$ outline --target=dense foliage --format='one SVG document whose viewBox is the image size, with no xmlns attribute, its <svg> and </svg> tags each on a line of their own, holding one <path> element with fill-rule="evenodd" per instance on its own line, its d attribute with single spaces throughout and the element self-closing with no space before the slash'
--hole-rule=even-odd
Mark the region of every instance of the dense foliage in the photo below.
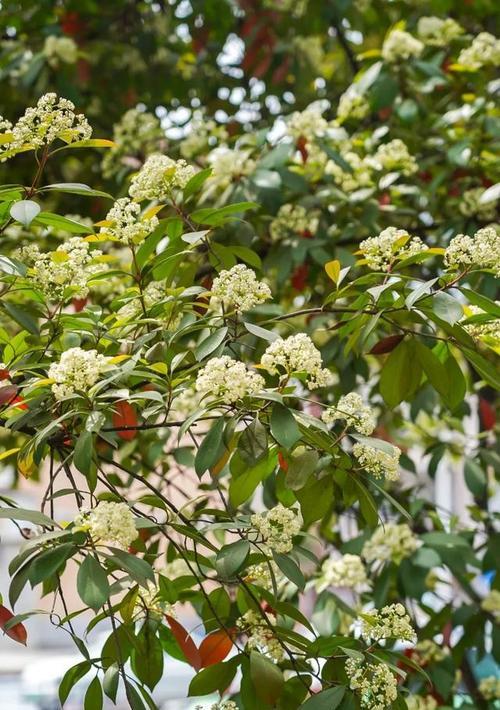
<svg viewBox="0 0 500 710">
<path fill-rule="evenodd" d="M 497 154 L 500 132 L 495 69 L 500 63 L 500 43 L 488 30 L 490 3 L 434 3 L 432 18 L 413 4 L 286 2 L 243 3 L 117 3 L 123 12 L 92 2 L 36 4 L 28 17 L 4 0 L 13 22 L 4 39 L 5 116 L 0 119 L 1 308 L 0 313 L 0 460 L 17 462 L 17 475 L 48 482 L 40 511 L 19 509 L 11 499 L 1 498 L 0 517 L 12 519 L 26 540 L 10 565 L 10 597 L 0 609 L 0 624 L 15 641 L 27 642 L 24 622 L 33 612 L 19 608 L 18 597 L 28 584 L 55 599 L 50 621 L 70 634 L 83 657 L 60 685 L 62 704 L 81 677 L 88 679 L 86 707 L 97 708 L 123 688 L 131 708 L 154 708 L 154 689 L 162 676 L 165 652 L 197 670 L 189 694 L 225 697 L 214 708 L 349 709 L 491 707 L 500 697 L 499 677 L 478 672 L 499 650 L 498 516 L 490 506 L 500 462 L 494 439 L 499 340 L 496 280 L 500 272 L 499 177 Z M 428 483 L 450 466 L 472 494 L 466 520 L 434 504 Z M 259 94 L 227 121 L 231 100 L 216 98 L 221 85 Z M 205 110 L 185 114 L 186 127 L 174 141 L 169 118 L 175 99 Z M 232 31 L 241 36 L 245 51 L 229 72 L 219 57 Z M 196 644 L 179 620 L 188 607 L 201 619 L 204 639 Z M 98 659 L 90 655 L 87 644 L 101 627 L 110 633 Z M 73 569 L 83 608 L 69 610 L 65 600 Z M 74 630 L 84 613 L 91 619 L 84 639 Z M 109 44 L 103 26 L 127 45 Z M 166 81 L 154 62 L 174 69 Z M 72 521 L 61 518 L 74 505 Z"/>
</svg>

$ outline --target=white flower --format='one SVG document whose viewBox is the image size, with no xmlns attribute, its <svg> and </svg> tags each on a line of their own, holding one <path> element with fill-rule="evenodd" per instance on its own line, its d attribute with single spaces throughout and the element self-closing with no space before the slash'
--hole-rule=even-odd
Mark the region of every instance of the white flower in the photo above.
<svg viewBox="0 0 500 710">
<path fill-rule="evenodd" d="M 207 182 L 207 188 L 211 188 L 214 190 L 223 190 L 230 186 L 233 182 L 252 173 L 255 169 L 256 162 L 250 157 L 252 151 L 236 148 L 232 149 L 225 145 L 221 145 L 210 152 L 207 159 L 209 164 L 212 168 L 212 172 Z"/>
<path fill-rule="evenodd" d="M 269 590 L 273 590 L 273 574 L 274 576 L 274 580 L 277 586 L 287 582 L 286 579 L 277 565 L 272 559 L 267 561 L 252 565 L 249 566 L 246 572 L 246 580 L 263 588 Z"/>
<path fill-rule="evenodd" d="M 102 162 L 104 176 L 109 178 L 125 166 L 137 167 L 138 155 L 148 155 L 158 150 L 165 136 L 158 118 L 150 113 L 133 108 L 128 110 L 114 126 L 113 133 L 113 146 L 105 152 Z"/>
<path fill-rule="evenodd" d="M 322 110 L 316 103 L 309 106 L 301 112 L 294 112 L 287 121 L 287 134 L 294 139 L 297 140 L 301 138 L 309 141 L 318 136 L 324 135 L 328 127 L 328 122 L 322 116 Z"/>
<path fill-rule="evenodd" d="M 475 216 L 482 221 L 494 220 L 497 213 L 497 204 L 498 200 L 493 200 L 486 202 L 481 202 L 481 198 L 485 191 L 482 187 L 468 189 L 464 192 L 459 203 L 459 211 L 465 216 Z"/>
<path fill-rule="evenodd" d="M 361 396 L 356 393 L 350 393 L 340 398 L 337 405 L 329 408 L 323 412 L 322 419 L 325 423 L 330 424 L 340 420 L 344 420 L 347 427 L 351 427 L 363 435 L 369 436 L 374 430 L 376 426 L 376 418 L 372 408 L 364 404 Z"/>
<path fill-rule="evenodd" d="M 490 65 L 495 67 L 500 65 L 500 41 L 490 33 L 482 32 L 475 37 L 470 47 L 463 49 L 458 56 L 458 64 L 462 65 L 471 70 L 477 70 L 485 66 Z"/>
<path fill-rule="evenodd" d="M 487 700 L 495 700 L 500 699 L 500 677 L 492 676 L 484 678 L 479 682 L 479 691 L 483 697 Z"/>
<path fill-rule="evenodd" d="M 238 710 L 236 703 L 230 700 L 222 700 L 212 704 L 211 703 L 210 708 L 206 708 L 206 710 Z M 197 705 L 194 710 L 204 710 L 203 706 Z"/>
<path fill-rule="evenodd" d="M 387 445 L 390 451 L 376 448 L 369 445 L 356 442 L 353 447 L 353 453 L 360 465 L 367 471 L 377 478 L 385 477 L 388 481 L 396 481 L 399 477 L 399 460 L 401 453 L 399 448 L 391 445 Z"/>
<path fill-rule="evenodd" d="M 444 258 L 444 263 L 447 268 L 456 269 L 467 269 L 471 268 L 488 269 L 492 269 L 498 277 L 500 274 L 500 233 L 495 226 L 487 226 L 477 231 L 474 237 L 461 234 L 454 237 L 445 251 Z"/>
<path fill-rule="evenodd" d="M 388 270 L 397 259 L 403 259 L 427 250 L 429 248 L 417 237 L 411 237 L 407 231 L 393 227 L 388 227 L 381 232 L 377 237 L 371 237 L 366 239 L 361 242 L 359 247 L 364 257 L 369 268 L 373 270 Z"/>
<path fill-rule="evenodd" d="M 305 372 L 307 376 L 307 384 L 310 390 L 330 384 L 332 380 L 332 373 L 327 369 L 322 367 L 321 354 L 307 335 L 301 333 L 284 339 L 280 338 L 274 341 L 268 346 L 261 359 L 261 365 L 271 373 L 277 373 L 279 368 L 283 369 L 287 375 L 300 372 Z"/>
<path fill-rule="evenodd" d="M 407 146 L 401 139 L 393 139 L 387 143 L 381 144 L 377 149 L 373 156 L 369 156 L 366 160 L 375 170 L 383 170 L 400 172 L 405 176 L 409 176 L 415 173 L 418 169 L 418 165 L 414 157 L 410 154 Z"/>
<path fill-rule="evenodd" d="M 0 115 L 0 132 L 2 133 L 6 132 L 10 132 L 12 128 L 12 123 L 7 119 Z"/>
<path fill-rule="evenodd" d="M 301 519 L 296 510 L 284 507 L 281 503 L 264 513 L 256 513 L 251 516 L 251 524 L 256 528 L 260 535 L 264 540 L 266 548 L 270 551 L 274 551 L 280 553 L 285 553 L 291 551 L 293 547 L 293 543 L 292 538 L 300 532 L 301 526 Z"/>
<path fill-rule="evenodd" d="M 277 663 L 281 662 L 284 657 L 284 651 L 275 634 L 259 613 L 253 610 L 248 610 L 244 615 L 237 620 L 236 624 L 239 629 L 245 632 L 248 636 L 247 646 L 249 650 L 256 650 Z M 270 614 L 266 614 L 266 618 L 273 627 L 277 623 L 274 616 Z"/>
<path fill-rule="evenodd" d="M 133 178 L 129 190 L 129 194 L 138 201 L 147 200 L 163 200 L 168 199 L 174 189 L 183 189 L 195 173 L 195 169 L 182 159 L 176 161 L 167 156 L 157 153 L 150 156 L 146 161 L 139 172 Z"/>
<path fill-rule="evenodd" d="M 69 295 L 75 297 L 85 297 L 89 291 L 88 282 L 91 278 L 101 267 L 92 263 L 95 258 L 101 255 L 102 251 L 96 250 L 90 252 L 90 244 L 80 237 L 74 237 L 58 247 L 56 251 L 47 253 L 41 253 L 35 244 L 20 249 L 17 254 L 18 258 L 30 267 L 25 278 L 48 298 L 52 300 L 59 300 Z"/>
<path fill-rule="evenodd" d="M 105 221 L 111 223 L 109 226 L 101 228 L 100 232 L 103 236 L 108 234 L 115 239 L 126 244 L 138 244 L 149 234 L 155 230 L 159 223 L 158 217 L 154 216 L 149 218 L 140 216 L 141 210 L 140 205 L 126 197 L 117 200 L 109 211 L 106 216 Z"/>
<path fill-rule="evenodd" d="M 244 363 L 236 361 L 228 356 L 211 358 L 198 374 L 196 381 L 196 391 L 203 395 L 208 395 L 212 398 L 221 398 L 225 404 L 233 404 L 244 397 L 254 394 L 264 388 L 265 384 L 264 379 L 258 374 L 247 369 Z"/>
<path fill-rule="evenodd" d="M 406 698 L 406 702 L 408 710 L 435 710 L 438 706 L 437 702 L 431 695 L 423 696 L 415 695 L 411 695 Z"/>
<path fill-rule="evenodd" d="M 250 309 L 256 305 L 264 302 L 272 297 L 271 291 L 269 287 L 266 283 L 258 281 L 254 271 L 242 264 L 237 264 L 229 270 L 223 270 L 214 280 L 212 285 L 211 292 L 215 298 L 230 304 L 239 312 L 243 312 Z"/>
<path fill-rule="evenodd" d="M 117 311 L 117 316 L 120 321 L 136 319 L 141 316 L 143 307 L 148 311 L 158 304 L 163 302 L 162 308 L 160 313 L 155 315 L 156 320 L 161 321 L 165 329 L 170 330 L 175 330 L 178 326 L 182 318 L 182 313 L 178 308 L 178 304 L 174 299 L 168 300 L 165 282 L 158 282 L 152 281 L 144 289 L 141 297 L 141 292 L 137 290 L 132 291 L 132 294 L 125 304 Z M 149 312 L 147 317 L 153 317 Z"/>
<path fill-rule="evenodd" d="M 441 646 L 439 645 L 431 639 L 424 639 L 416 644 L 414 650 L 418 657 L 419 664 L 423 665 L 431 663 L 437 663 L 445 659 L 449 654 L 449 649 L 445 646 Z"/>
<path fill-rule="evenodd" d="M 369 114 L 370 106 L 368 102 L 364 96 L 351 87 L 346 91 L 340 97 L 337 109 L 337 119 L 339 123 L 343 123 L 349 119 L 356 119 L 360 120 L 364 118 Z"/>
<path fill-rule="evenodd" d="M 298 205 L 286 203 L 280 207 L 276 216 L 272 221 L 270 225 L 270 234 L 273 241 L 278 242 L 290 237 L 307 234 L 314 235 L 318 226 L 318 217 L 309 215 L 305 207 Z"/>
<path fill-rule="evenodd" d="M 164 614 L 173 615 L 173 611 L 172 606 L 161 598 L 159 587 L 148 579 L 147 587 L 140 586 L 138 591 L 133 613 L 135 619 L 147 617 L 151 617 L 160 620 L 164 618 Z"/>
<path fill-rule="evenodd" d="M 97 507 L 90 510 L 82 509 L 74 520 L 75 526 L 89 533 L 95 543 L 114 543 L 126 549 L 137 539 L 137 532 L 133 513 L 125 503 L 107 502 L 100 502 Z"/>
<path fill-rule="evenodd" d="M 363 710 L 387 710 L 397 698 L 397 680 L 395 676 L 387 665 L 383 663 L 375 664 L 365 664 L 363 661 L 350 658 L 346 661 L 345 668 L 349 681 L 349 686 L 358 696 L 360 700 L 360 705 Z"/>
<path fill-rule="evenodd" d="M 410 618 L 402 604 L 396 603 L 397 604 L 385 605 L 382 609 L 366 612 L 361 615 L 361 631 L 363 638 L 368 641 L 378 641 L 388 639 L 397 639 L 402 641 L 415 642 L 417 638 L 415 631 L 412 626 Z"/>
<path fill-rule="evenodd" d="M 474 339 L 483 340 L 494 347 L 500 344 L 500 321 L 498 318 L 486 313 L 484 310 L 477 306 L 472 305 L 466 307 L 467 318 L 475 316 L 484 315 L 485 319 L 480 322 L 466 323 L 462 326 Z M 497 301 L 495 305 L 500 306 L 500 301 Z"/>
<path fill-rule="evenodd" d="M 55 93 L 47 93 L 40 98 L 35 107 L 28 108 L 12 129 L 13 140 L 5 146 L 5 150 L 17 150 L 26 145 L 36 149 L 50 144 L 57 139 L 62 139 L 67 143 L 91 138 L 92 130 L 83 114 L 75 114 L 75 105 L 67 99 L 58 97 Z"/>
<path fill-rule="evenodd" d="M 346 193 L 354 191 L 364 187 L 369 187 L 373 185 L 372 171 L 368 160 L 360 157 L 357 153 L 352 150 L 346 149 L 340 149 L 341 157 L 351 166 L 351 171 L 345 170 L 339 165 L 332 160 L 328 160 L 325 169 L 325 174 L 332 176 L 336 184 Z"/>
<path fill-rule="evenodd" d="M 99 380 L 101 374 L 109 368 L 108 358 L 100 354 L 94 349 L 86 351 L 78 347 L 73 347 L 62 353 L 59 362 L 51 364 L 47 376 L 54 381 L 51 389 L 57 400 L 73 395 L 75 391 L 85 392 Z"/>
<path fill-rule="evenodd" d="M 424 44 L 409 33 L 403 30 L 395 29 L 385 38 L 382 49 L 382 56 L 385 61 L 389 63 L 393 63 L 404 59 L 408 59 L 412 57 L 419 57 L 424 48 Z"/>
<path fill-rule="evenodd" d="M 443 47 L 461 35 L 465 31 L 457 22 L 451 18 L 447 18 L 443 19 L 435 16 L 429 17 L 421 17 L 418 21 L 417 28 L 417 32 L 421 40 L 427 45 Z"/>
<path fill-rule="evenodd" d="M 375 530 L 370 539 L 366 541 L 363 547 L 362 555 L 367 562 L 383 562 L 390 560 L 399 563 L 404 559 L 411 556 L 419 547 L 419 540 L 414 535 L 408 525 L 404 523 L 400 524 L 387 523 Z"/>
<path fill-rule="evenodd" d="M 491 590 L 486 597 L 482 600 L 481 604 L 481 608 L 485 611 L 489 612 L 494 616 L 496 620 L 500 622 L 500 591 L 496 590 Z"/>
<path fill-rule="evenodd" d="M 55 68 L 58 66 L 60 61 L 64 63 L 73 64 L 77 61 L 78 55 L 78 46 L 71 37 L 59 37 L 55 35 L 49 35 L 45 40 L 43 51 L 50 65 Z"/>
<path fill-rule="evenodd" d="M 323 563 L 321 568 L 321 572 L 315 583 L 316 590 L 320 592 L 329 587 L 342 587 L 357 588 L 366 585 L 368 581 L 365 568 L 361 558 L 358 555 L 346 554 L 338 559 L 327 558 Z"/>
</svg>

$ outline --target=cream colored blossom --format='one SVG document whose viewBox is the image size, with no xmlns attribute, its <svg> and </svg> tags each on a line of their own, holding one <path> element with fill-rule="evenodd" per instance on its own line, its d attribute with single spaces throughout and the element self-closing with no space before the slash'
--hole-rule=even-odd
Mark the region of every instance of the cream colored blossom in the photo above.
<svg viewBox="0 0 500 710">
<path fill-rule="evenodd" d="M 382 609 L 366 612 L 361 615 L 361 632 L 364 639 L 368 641 L 377 641 L 389 639 L 397 639 L 402 641 L 415 642 L 417 637 L 409 616 L 401 603 L 385 605 Z"/>
<path fill-rule="evenodd" d="M 175 330 L 178 326 L 182 317 L 182 313 L 179 309 L 177 301 L 172 298 L 168 301 L 168 297 L 165 282 L 159 282 L 153 281 L 148 284 L 141 293 L 138 289 L 133 291 L 126 303 L 117 311 L 117 316 L 120 321 L 136 319 L 143 315 L 143 306 L 147 313 L 148 317 L 154 317 L 148 312 L 159 303 L 163 303 L 161 312 L 155 314 L 155 319 L 161 321 L 165 329 L 170 330 Z"/>
<path fill-rule="evenodd" d="M 328 127 L 328 122 L 322 117 L 322 109 L 316 104 L 308 106 L 305 110 L 299 112 L 295 112 L 287 119 L 287 134 L 295 140 L 302 138 L 308 140 L 312 140 L 318 136 L 324 135 Z"/>
<path fill-rule="evenodd" d="M 474 268 L 485 269 L 492 269 L 498 277 L 500 274 L 500 231 L 494 226 L 487 226 L 477 231 L 473 237 L 461 234 L 454 237 L 450 242 L 445 251 L 444 258 L 444 263 L 447 268 L 458 270 Z"/>
<path fill-rule="evenodd" d="M 365 97 L 354 89 L 351 87 L 346 91 L 340 97 L 337 109 L 337 121 L 341 124 L 348 120 L 361 120 L 367 116 L 370 111 L 370 107 L 369 103 Z"/>
<path fill-rule="evenodd" d="M 125 167 L 138 167 L 138 156 L 151 154 L 158 150 L 165 139 L 165 135 L 159 120 L 151 113 L 134 109 L 127 110 L 114 126 L 113 131 L 113 146 L 104 153 L 102 164 L 104 177 L 111 177 Z"/>
<path fill-rule="evenodd" d="M 482 340 L 493 347 L 500 345 L 500 320 L 477 306 L 472 305 L 466 307 L 466 318 L 475 316 L 484 315 L 485 319 L 480 322 L 468 323 L 463 324 L 464 329 L 475 339 Z M 500 307 L 500 301 L 496 301 L 496 305 Z"/>
<path fill-rule="evenodd" d="M 310 390 L 330 384 L 332 380 L 332 373 L 327 369 L 322 367 L 321 354 L 307 335 L 301 333 L 284 339 L 280 338 L 274 341 L 268 346 L 261 359 L 261 365 L 273 375 L 282 369 L 288 375 L 300 372 L 306 373 L 307 377 L 306 382 Z"/>
<path fill-rule="evenodd" d="M 77 61 L 78 55 L 78 46 L 71 37 L 59 37 L 55 35 L 49 35 L 45 40 L 43 51 L 46 57 L 48 62 L 52 67 L 57 68 L 61 62 L 69 64 L 73 64 Z"/>
<path fill-rule="evenodd" d="M 211 290 L 213 296 L 234 308 L 239 312 L 247 311 L 256 305 L 264 302 L 272 297 L 271 290 L 267 284 L 257 280 L 256 276 L 254 271 L 242 264 L 237 264 L 229 270 L 224 270 L 214 279 Z"/>
<path fill-rule="evenodd" d="M 184 188 L 195 173 L 195 169 L 182 159 L 174 160 L 167 156 L 157 153 L 150 156 L 139 171 L 133 178 L 129 190 L 129 195 L 138 201 L 149 200 L 165 200 L 169 198 L 174 190 Z"/>
<path fill-rule="evenodd" d="M 296 510 L 284 507 L 281 503 L 264 513 L 256 513 L 251 516 L 251 524 L 255 527 L 259 534 L 263 538 L 266 548 L 270 551 L 274 551 L 280 553 L 286 553 L 291 551 L 293 547 L 293 537 L 299 533 L 301 528 L 301 519 Z"/>
<path fill-rule="evenodd" d="M 500 677 L 494 676 L 490 676 L 482 679 L 479 683 L 479 691 L 484 698 L 491 701 L 500 699 Z"/>
<path fill-rule="evenodd" d="M 180 151 L 183 157 L 187 159 L 191 159 L 203 152 L 215 143 L 221 143 L 227 140 L 228 136 L 227 129 L 222 125 L 218 124 L 213 120 L 208 120 L 202 116 L 193 118 L 191 123 L 189 133 L 180 143 Z"/>
<path fill-rule="evenodd" d="M 269 625 L 273 626 L 276 625 L 276 620 L 273 614 L 265 614 L 269 624 L 268 625 L 257 611 L 249 610 L 237 620 L 236 625 L 242 631 L 248 635 L 247 646 L 250 651 L 255 650 L 261 653 L 277 663 L 281 662 L 284 658 L 284 651 L 275 634 Z"/>
<path fill-rule="evenodd" d="M 199 705 L 195 706 L 195 710 L 238 710 L 236 703 L 230 700 L 221 700 L 221 701 L 211 704 L 210 707 L 203 708 L 203 706 Z"/>
<path fill-rule="evenodd" d="M 489 221 L 495 219 L 497 212 L 497 206 L 498 200 L 493 200 L 486 202 L 481 202 L 481 198 L 485 191 L 482 187 L 477 187 L 465 191 L 462 196 L 459 203 L 459 211 L 465 216 L 475 216 L 482 221 Z"/>
<path fill-rule="evenodd" d="M 48 373 L 48 377 L 53 380 L 52 391 L 57 400 L 73 395 L 77 391 L 87 393 L 88 389 L 94 385 L 109 367 L 109 359 L 98 353 L 95 349 L 85 350 L 79 347 L 74 347 L 63 352 L 59 361 L 50 365 Z"/>
<path fill-rule="evenodd" d="M 251 157 L 251 151 L 247 149 L 242 149 L 236 148 L 232 149 L 225 145 L 221 145 L 210 152 L 207 159 L 212 172 L 206 184 L 208 193 L 212 190 L 218 190 L 222 191 L 241 178 L 249 175 L 254 172 L 256 164 Z"/>
<path fill-rule="evenodd" d="M 493 588 L 488 594 L 481 602 L 481 608 L 485 611 L 489 612 L 495 617 L 496 621 L 500 622 L 500 591 Z"/>
<path fill-rule="evenodd" d="M 431 663 L 437 663 L 446 659 L 449 654 L 449 649 L 445 646 L 438 645 L 436 642 L 431 639 L 424 639 L 416 644 L 414 650 L 418 657 L 420 663 L 423 665 Z"/>
<path fill-rule="evenodd" d="M 135 620 L 147 617 L 157 619 L 158 621 L 163 619 L 165 614 L 172 616 L 174 614 L 172 606 L 161 598 L 159 587 L 148 579 L 147 587 L 140 586 L 138 591 L 133 613 Z"/>
<path fill-rule="evenodd" d="M 276 216 L 272 221 L 270 225 L 270 234 L 273 241 L 277 242 L 282 241 L 288 238 L 309 233 L 312 237 L 315 233 L 318 226 L 318 218 L 313 214 L 311 215 L 304 206 L 296 204 L 285 203 L 280 207 Z"/>
<path fill-rule="evenodd" d="M 390 481 L 396 481 L 399 477 L 399 460 L 401 453 L 400 448 L 387 444 L 387 450 L 376 448 L 368 444 L 356 442 L 353 447 L 353 453 L 357 460 L 360 466 L 377 478 L 384 478 Z"/>
<path fill-rule="evenodd" d="M 376 426 L 376 418 L 373 409 L 369 406 L 364 404 L 362 398 L 359 394 L 353 392 L 339 398 L 338 404 L 325 410 L 322 415 L 322 420 L 328 424 L 334 423 L 339 420 L 343 420 L 346 427 L 353 428 L 361 434 L 368 436 L 373 432 Z"/>
<path fill-rule="evenodd" d="M 375 530 L 370 539 L 366 541 L 363 547 L 362 555 L 367 562 L 384 562 L 390 560 L 399 563 L 404 559 L 411 556 L 419 547 L 419 541 L 406 523 L 401 524 L 387 523 Z"/>
<path fill-rule="evenodd" d="M 476 71 L 486 66 L 491 66 L 496 67 L 500 65 L 500 40 L 493 35 L 487 32 L 482 32 L 475 37 L 471 45 L 461 51 L 458 57 L 457 63 L 468 68 L 468 69 Z"/>
<path fill-rule="evenodd" d="M 417 26 L 417 32 L 421 40 L 426 44 L 432 46 L 445 47 L 455 39 L 463 34 L 464 30 L 456 21 L 451 18 L 441 18 L 434 16 L 427 16 L 419 18 Z"/>
<path fill-rule="evenodd" d="M 387 710 L 397 698 L 397 680 L 395 676 L 387 665 L 383 663 L 375 664 L 367 664 L 362 661 L 350 658 L 346 661 L 345 668 L 349 681 L 349 688 L 354 691 L 359 698 L 360 702 L 360 707 L 364 710 Z"/>
<path fill-rule="evenodd" d="M 325 174 L 332 176 L 334 181 L 344 192 L 349 193 L 362 188 L 373 186 L 373 179 L 372 170 L 368 160 L 361 158 L 355 151 L 348 149 L 340 149 L 341 158 L 350 166 L 351 171 L 345 170 L 333 160 L 328 160 L 325 169 Z"/>
<path fill-rule="evenodd" d="M 389 270 L 394 262 L 399 259 L 404 259 L 429 249 L 418 237 L 413 237 L 405 230 L 392 227 L 388 227 L 381 232 L 377 237 L 371 237 L 366 239 L 361 242 L 359 247 L 366 261 L 369 268 L 373 270 Z"/>
<path fill-rule="evenodd" d="M 95 508 L 81 510 L 74 520 L 75 527 L 83 530 L 91 536 L 94 543 L 99 544 L 114 544 L 126 549 L 136 540 L 137 536 L 134 516 L 127 504 L 101 501 Z"/>
<path fill-rule="evenodd" d="M 411 695 L 406 698 L 406 702 L 408 710 L 435 710 L 438 706 L 437 702 L 433 697 L 429 695 L 425 696 L 415 695 Z"/>
<path fill-rule="evenodd" d="M 410 153 L 405 143 L 399 139 L 393 139 L 387 143 L 381 144 L 377 149 L 373 156 L 369 156 L 365 161 L 376 170 L 385 170 L 391 172 L 399 172 L 408 177 L 418 171 L 418 164 L 414 157 Z"/>
<path fill-rule="evenodd" d="M 361 558 L 358 555 L 346 554 L 337 559 L 327 558 L 322 565 L 320 575 L 315 581 L 316 590 L 320 592 L 329 587 L 346 587 L 356 589 L 367 585 L 368 581 L 364 564 Z"/>
<path fill-rule="evenodd" d="M 105 221 L 111 223 L 109 226 L 101 228 L 100 233 L 105 236 L 108 234 L 115 239 L 126 244 L 138 244 L 145 239 L 145 237 L 155 230 L 159 223 L 158 217 L 154 216 L 148 218 L 141 215 L 141 209 L 139 204 L 126 197 L 117 200 L 109 211 L 106 216 Z"/>
<path fill-rule="evenodd" d="M 258 374 L 247 369 L 244 363 L 234 360 L 228 356 L 223 356 L 210 359 L 205 366 L 199 371 L 196 381 L 196 391 L 205 396 L 216 399 L 221 398 L 224 403 L 233 404 L 244 397 L 254 394 L 265 388 L 265 383 L 263 378 Z"/>
<path fill-rule="evenodd" d="M 395 29 L 385 38 L 382 49 L 382 57 L 387 63 L 392 63 L 411 58 L 420 56 L 424 48 L 424 44 L 409 33 L 403 30 Z"/>
</svg>

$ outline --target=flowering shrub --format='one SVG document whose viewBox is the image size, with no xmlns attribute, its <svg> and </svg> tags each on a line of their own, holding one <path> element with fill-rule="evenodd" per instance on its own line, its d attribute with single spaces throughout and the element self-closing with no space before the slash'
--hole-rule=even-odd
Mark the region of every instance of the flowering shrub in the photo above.
<svg viewBox="0 0 500 710">
<path fill-rule="evenodd" d="M 89 123 L 67 99 L 48 93 L 23 115 L 1 119 L 0 152 L 5 184 L 0 190 L 1 239 L 0 382 L 1 460 L 16 463 L 17 475 L 46 484 L 40 511 L 20 509 L 10 498 L 0 498 L 0 516 L 14 521 L 25 541 L 9 567 L 10 591 L 1 608 L 0 624 L 11 638 L 26 643 L 25 621 L 33 612 L 21 607 L 19 596 L 28 583 L 61 603 L 49 620 L 69 633 L 83 657 L 64 677 L 59 694 L 63 705 L 76 682 L 88 674 L 87 707 L 102 707 L 103 691 L 112 701 L 122 686 L 131 708 L 156 708 L 152 694 L 163 674 L 164 653 L 189 663 L 196 672 L 189 690 L 191 696 L 222 695 L 215 708 L 356 709 L 451 707 L 460 696 L 464 707 L 485 708 L 499 696 L 497 677 L 478 678 L 474 665 L 500 645 L 495 516 L 488 507 L 498 466 L 492 393 L 498 386 L 498 304 L 494 299 L 499 266 L 498 167 L 494 160 L 500 122 L 493 102 L 499 41 L 484 31 L 474 37 L 461 22 L 413 13 L 407 24 L 392 25 L 377 46 L 346 50 L 355 71 L 338 96 L 294 110 L 281 124 L 237 136 L 211 119 L 195 124 L 197 132 L 167 146 L 155 116 L 130 108 L 106 138 L 93 138 Z M 435 505 L 421 484 L 452 462 L 471 493 L 468 522 Z M 94 612 L 86 631 L 103 628 L 110 634 L 99 658 L 91 657 L 78 622 L 88 610 Z M 86 151 L 97 185 L 67 181 L 68 158 Z M 177 617 L 186 607 L 197 613 L 205 635 L 199 648 Z M 50 40 L 44 50 L 51 63 L 73 63 L 74 48 Z M 307 3 L 268 2 L 264 12 L 301 16 Z M 76 572 L 76 588 L 84 608 L 67 608 L 68 571 Z M 14 177 L 32 164 L 29 187 Z M 70 522 L 62 518 L 61 502 L 76 509 Z M 481 573 L 494 581 L 488 594 L 478 582 Z M 479 431 L 470 432 L 471 415 L 478 415 Z M 101 180 L 97 150 L 104 151 Z"/>
</svg>

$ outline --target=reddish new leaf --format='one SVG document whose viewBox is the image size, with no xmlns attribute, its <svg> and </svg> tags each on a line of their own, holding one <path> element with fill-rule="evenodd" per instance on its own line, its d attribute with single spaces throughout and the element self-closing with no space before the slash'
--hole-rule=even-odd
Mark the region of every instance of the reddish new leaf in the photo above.
<svg viewBox="0 0 500 710">
<path fill-rule="evenodd" d="M 15 616 L 5 607 L 0 604 L 0 628 L 5 631 L 3 632 L 8 636 L 15 641 L 26 646 L 27 640 L 27 632 L 23 624 L 18 623 L 7 629 L 4 628 L 6 623 Z"/>
<path fill-rule="evenodd" d="M 194 642 L 187 631 L 177 620 L 166 614 L 166 619 L 174 636 L 186 659 L 191 666 L 196 670 L 200 670 L 202 666 L 201 663 L 200 653 Z"/>
<path fill-rule="evenodd" d="M 9 379 L 10 378 L 10 374 L 8 369 L 4 367 L 0 367 L 0 381 Z"/>
<path fill-rule="evenodd" d="M 496 416 L 494 408 L 491 405 L 485 398 L 481 397 L 479 399 L 479 410 L 482 426 L 484 430 L 491 430 L 495 428 L 496 422 Z"/>
<path fill-rule="evenodd" d="M 202 669 L 203 668 L 213 665 L 222 661 L 229 653 L 233 644 L 232 640 L 224 630 L 218 630 L 208 635 L 202 642 L 199 649 L 199 654 Z"/>
<path fill-rule="evenodd" d="M 395 348 L 401 341 L 404 337 L 404 334 L 399 334 L 397 335 L 392 335 L 384 338 L 375 344 L 369 352 L 369 354 L 379 355 L 388 353 L 395 349 Z"/>
<path fill-rule="evenodd" d="M 282 451 L 278 452 L 278 460 L 280 469 L 284 471 L 285 473 L 288 471 L 289 465 L 282 453 Z"/>
<path fill-rule="evenodd" d="M 116 427 L 137 427 L 137 417 L 134 407 L 124 400 L 115 403 L 115 411 L 112 418 L 113 424 Z M 137 430 L 133 428 L 129 429 L 121 429 L 116 432 L 121 439 L 128 441 L 134 439 L 137 434 Z"/>
<path fill-rule="evenodd" d="M 0 405 L 7 404 L 11 404 L 14 400 L 16 396 L 18 391 L 18 386 L 10 384 L 0 387 Z"/>
</svg>

